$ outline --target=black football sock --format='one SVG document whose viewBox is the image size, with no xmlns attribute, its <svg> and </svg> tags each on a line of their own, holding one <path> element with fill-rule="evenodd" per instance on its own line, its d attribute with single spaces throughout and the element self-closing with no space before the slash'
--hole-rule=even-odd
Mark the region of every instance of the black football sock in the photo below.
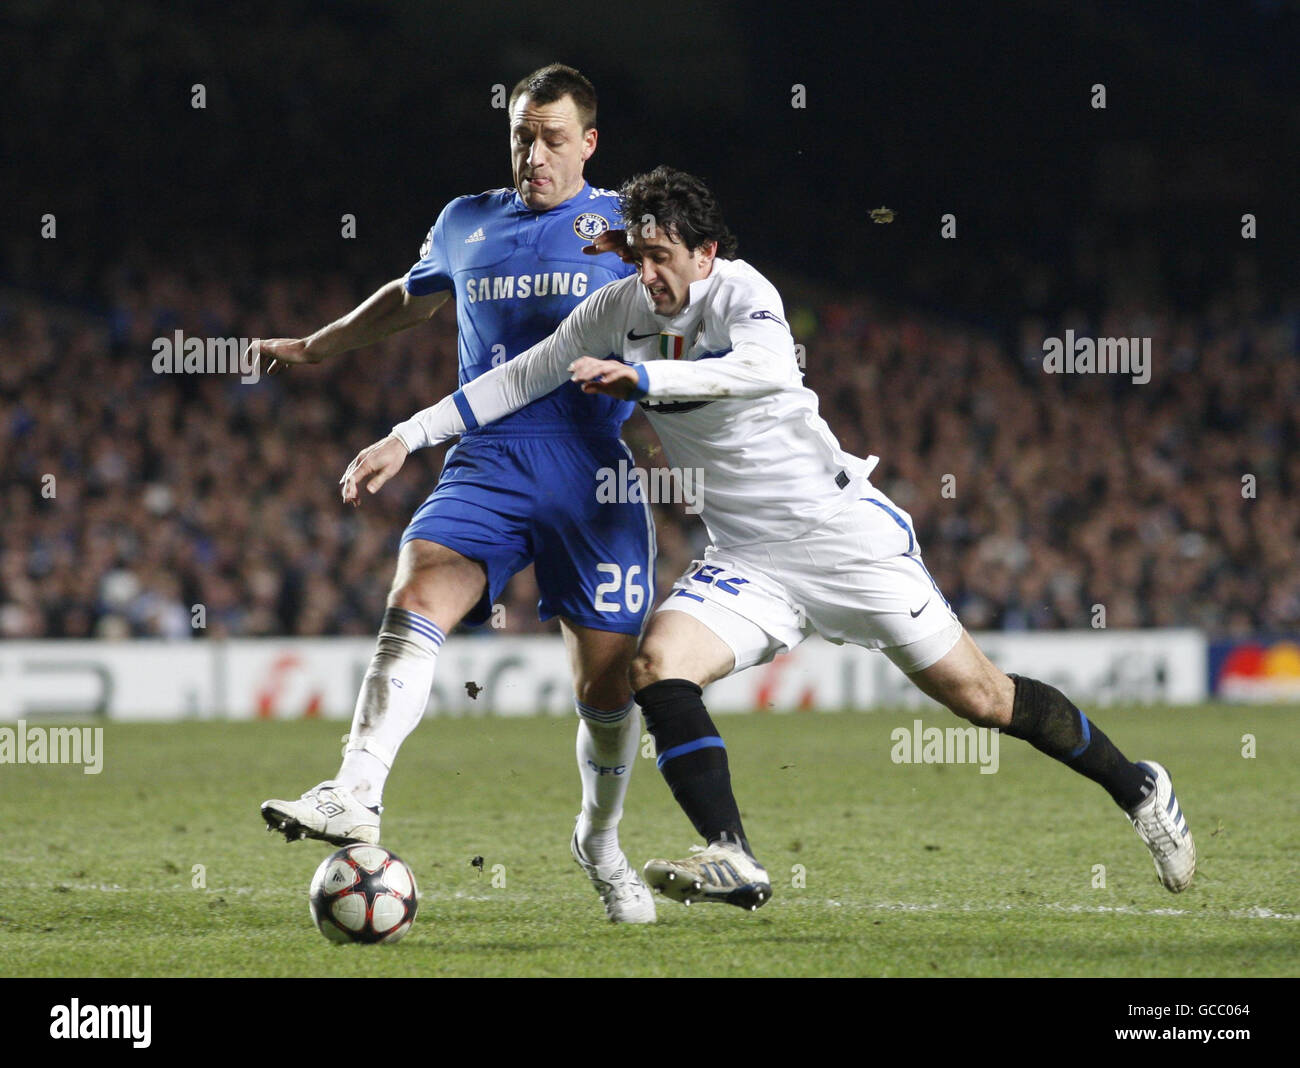
<svg viewBox="0 0 1300 1068">
<path fill-rule="evenodd" d="M 1145 799 L 1154 787 L 1154 779 L 1141 767 L 1125 758 L 1104 733 L 1058 689 L 1035 679 L 1013 675 L 1015 690 L 1011 725 L 1002 731 L 1026 742 L 1102 786 L 1123 809 L 1130 810 Z"/>
<path fill-rule="evenodd" d="M 656 741 L 657 764 L 679 805 L 707 844 L 728 840 L 737 843 L 752 857 L 732 790 L 725 746 L 703 703 L 701 687 L 687 680 L 670 679 L 656 682 L 635 693 L 634 698 L 641 707 L 646 727 Z"/>
</svg>

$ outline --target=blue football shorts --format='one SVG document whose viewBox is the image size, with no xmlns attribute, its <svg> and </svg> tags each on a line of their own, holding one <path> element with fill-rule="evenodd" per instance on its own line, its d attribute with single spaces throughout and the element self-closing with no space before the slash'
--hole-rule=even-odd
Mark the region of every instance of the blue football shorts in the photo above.
<svg viewBox="0 0 1300 1068">
<path fill-rule="evenodd" d="M 635 466 L 629 450 L 618 437 L 470 435 L 466 435 L 448 454 L 437 487 L 416 512 L 402 536 L 402 544 L 418 538 L 438 543 L 486 566 L 488 589 L 464 620 L 471 624 L 484 624 L 509 578 L 532 562 L 540 592 L 539 619 L 558 616 L 588 628 L 638 635 L 653 607 L 655 552 L 653 519 L 648 505 L 636 491 L 609 493 L 610 486 L 624 480 L 611 477 Z"/>
</svg>

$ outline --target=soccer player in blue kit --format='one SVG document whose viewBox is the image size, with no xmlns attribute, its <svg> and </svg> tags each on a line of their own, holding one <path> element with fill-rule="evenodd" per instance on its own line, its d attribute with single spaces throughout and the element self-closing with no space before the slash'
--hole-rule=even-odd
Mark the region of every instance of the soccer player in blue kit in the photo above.
<svg viewBox="0 0 1300 1068">
<path fill-rule="evenodd" d="M 398 749 L 425 711 L 443 637 L 463 620 L 482 624 L 509 577 L 535 562 L 541 619 L 559 617 L 573 673 L 579 722 L 576 750 L 584 800 L 570 847 L 616 922 L 654 922 L 654 900 L 619 846 L 617 828 L 640 737 L 640 718 L 628 684 L 628 668 L 654 597 L 654 528 L 646 502 L 600 503 L 592 490 L 598 471 L 631 459 L 618 435 L 632 402 L 588 394 L 570 382 L 504 420 L 465 434 L 447 457 L 439 482 L 403 533 L 396 572 L 374 654 L 358 698 L 339 774 L 294 800 L 268 800 L 261 808 L 269 829 L 335 843 L 378 842 L 382 791 Z M 260 351 L 276 364 L 314 363 L 424 322 L 454 293 L 456 300 L 461 386 L 548 336 L 585 295 L 636 270 L 614 253 L 594 254 L 593 239 L 619 226 L 616 194 L 587 185 L 582 169 L 597 147 L 596 98 L 590 82 L 573 68 L 553 63 L 518 82 L 508 102 L 514 187 L 454 199 L 442 210 L 409 274 L 384 286 L 352 312 L 307 338 L 261 340 Z"/>
</svg>

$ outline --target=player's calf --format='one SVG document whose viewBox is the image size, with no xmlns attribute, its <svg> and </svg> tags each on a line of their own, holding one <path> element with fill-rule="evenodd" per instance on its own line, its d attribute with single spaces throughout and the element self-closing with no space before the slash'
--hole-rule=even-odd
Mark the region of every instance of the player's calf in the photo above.
<svg viewBox="0 0 1300 1068">
<path fill-rule="evenodd" d="M 702 702 L 702 688 L 686 679 L 665 679 L 637 691 L 634 697 L 642 709 L 646 726 L 656 742 L 658 767 L 681 808 L 707 843 L 731 842 L 749 851 L 736 801 L 732 789 L 725 744 Z"/>
<path fill-rule="evenodd" d="M 604 710 L 577 700 L 575 704 L 579 719 L 576 744 L 576 754 L 582 789 L 582 807 L 575 836 L 576 847 L 585 858 L 598 865 L 613 866 L 623 856 L 618 837 L 618 828 L 639 745 L 641 719 L 634 702 L 628 698 L 622 706 Z"/>
<path fill-rule="evenodd" d="M 1122 808 L 1149 849 L 1163 884 L 1175 893 L 1189 886 L 1195 869 L 1195 847 L 1165 770 L 1152 762 L 1134 763 L 1125 757 L 1098 726 L 1054 686 L 1025 676 L 1001 674 L 965 634 L 957 646 L 936 664 L 911 676 L 921 689 L 967 719 L 981 725 L 998 726 L 1005 734 L 1022 740 L 1102 786 Z"/>
<path fill-rule="evenodd" d="M 1126 759 L 1105 734 L 1057 688 L 1029 677 L 1004 674 L 986 658 L 964 631 L 952 649 L 935 663 L 908 675 L 920 689 L 964 718 L 980 726 L 996 727 L 1006 734 L 1024 741 L 1102 786 L 1126 812 L 1142 802 L 1154 786 L 1153 778 L 1136 764 Z"/>
<path fill-rule="evenodd" d="M 1006 734 L 1026 741 L 1034 747 L 1102 786 L 1126 812 L 1145 800 L 1155 786 L 1155 778 L 1144 767 L 1128 760 L 1101 730 L 1057 688 L 1035 679 L 1013 675 L 1015 694 L 1011 723 L 1003 730 Z"/>
</svg>

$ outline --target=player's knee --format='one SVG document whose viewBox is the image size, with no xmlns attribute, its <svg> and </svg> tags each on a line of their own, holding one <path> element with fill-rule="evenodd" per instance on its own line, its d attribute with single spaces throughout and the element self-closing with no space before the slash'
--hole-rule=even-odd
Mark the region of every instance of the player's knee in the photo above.
<svg viewBox="0 0 1300 1068">
<path fill-rule="evenodd" d="M 630 701 L 629 681 L 626 675 L 614 673 L 613 677 L 606 676 L 598 678 L 576 678 L 574 687 L 576 699 L 582 706 L 611 711 L 623 708 Z"/>
<path fill-rule="evenodd" d="M 997 672 L 984 674 L 966 684 L 948 706 L 955 714 L 979 727 L 1006 727 L 1010 722 L 1011 706 L 1005 686 L 1000 685 L 1000 680 L 1011 681 Z"/>
<path fill-rule="evenodd" d="M 388 599 L 388 606 L 401 608 L 437 622 L 448 632 L 474 607 L 486 587 L 486 573 L 483 565 L 435 543 L 412 541 L 403 546 Z"/>
<path fill-rule="evenodd" d="M 431 590 L 426 590 L 423 584 L 411 578 L 394 585 L 388 599 L 389 606 L 400 608 L 432 619 L 437 607 Z"/>
<path fill-rule="evenodd" d="M 663 658 L 654 647 L 643 647 L 632 660 L 629 669 L 629 681 L 633 692 L 637 692 L 663 679 Z"/>
</svg>

